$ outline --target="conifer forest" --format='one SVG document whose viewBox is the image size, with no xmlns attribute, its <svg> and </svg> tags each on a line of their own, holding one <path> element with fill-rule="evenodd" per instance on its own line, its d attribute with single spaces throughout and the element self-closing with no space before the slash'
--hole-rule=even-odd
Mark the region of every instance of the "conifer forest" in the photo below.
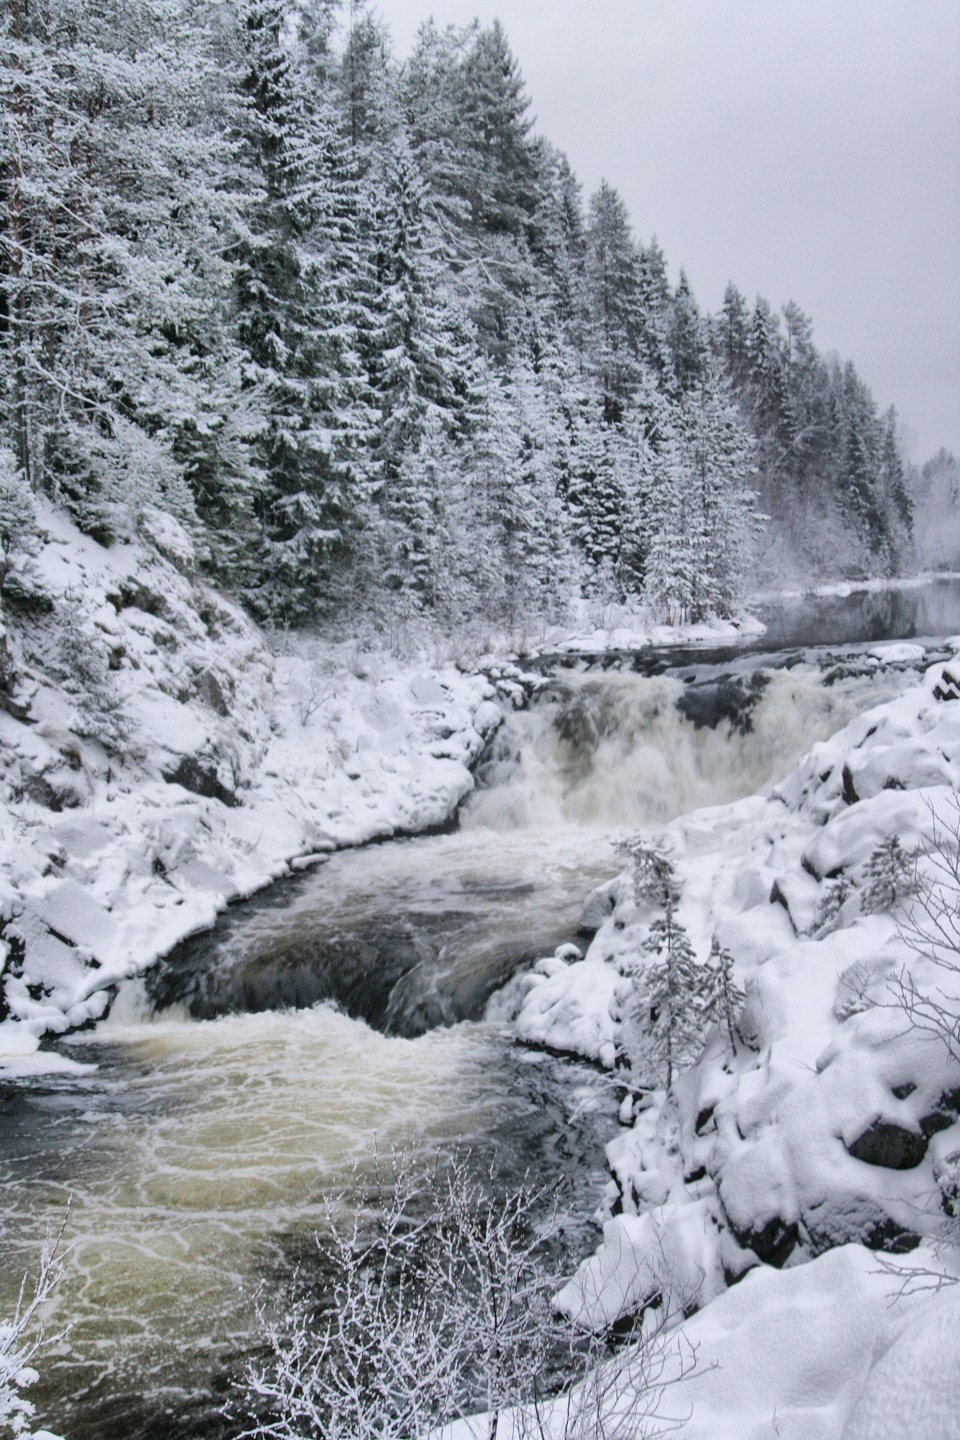
<svg viewBox="0 0 960 1440">
<path fill-rule="evenodd" d="M 0 58 L 4 121 L 0 137 L 0 473 L 8 549 L 34 493 L 44 493 L 100 541 L 136 536 L 147 507 L 172 512 L 193 537 L 207 574 L 270 625 L 333 624 L 361 613 L 383 632 L 424 619 L 443 631 L 477 616 L 501 626 L 560 618 L 574 596 L 640 604 L 673 623 L 733 613 L 745 586 L 776 576 L 862 578 L 902 574 L 911 566 L 914 475 L 900 457 L 895 412 L 881 414 L 852 362 L 819 353 L 801 306 L 748 300 L 731 282 L 718 315 L 704 313 L 684 272 L 674 286 L 656 236 L 638 237 L 612 179 L 586 198 L 566 159 L 536 129 L 521 71 L 502 27 L 422 28 L 410 58 L 398 63 L 383 21 L 360 0 L 311 0 L 295 9 L 279 0 L 6 0 Z"/>
</svg>

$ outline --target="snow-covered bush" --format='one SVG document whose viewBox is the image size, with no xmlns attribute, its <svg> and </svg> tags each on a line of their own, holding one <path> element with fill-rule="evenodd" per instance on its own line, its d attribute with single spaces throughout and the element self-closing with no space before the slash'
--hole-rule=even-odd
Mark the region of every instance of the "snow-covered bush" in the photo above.
<svg viewBox="0 0 960 1440">
<path fill-rule="evenodd" d="M 867 862 L 864 873 L 864 883 L 861 894 L 861 906 L 863 913 L 868 914 L 890 911 L 898 900 L 910 892 L 914 882 L 914 860 L 904 852 L 899 836 L 888 836 L 874 849 Z"/>
<path fill-rule="evenodd" d="M 79 735 L 99 741 L 110 751 L 120 750 L 127 736 L 127 725 L 107 659 L 93 635 L 86 628 L 74 605 L 66 604 L 58 617 L 59 629 L 57 645 L 56 670 L 75 708 L 74 727 Z"/>
<path fill-rule="evenodd" d="M 814 934 L 823 935 L 833 927 L 851 893 L 851 887 L 848 879 L 842 875 L 826 883 L 812 930 Z"/>
<path fill-rule="evenodd" d="M 33 495 L 9 450 L 0 445 L 0 594 L 11 603 L 18 602 L 41 608 L 49 607 L 49 598 L 44 594 L 42 583 L 34 562 L 37 546 L 37 512 Z"/>
<path fill-rule="evenodd" d="M 325 1305 L 297 1292 L 257 1309 L 267 1360 L 248 1363 L 242 1402 L 255 1419 L 243 1435 L 250 1440 L 297 1440 L 309 1436 L 349 1436 L 353 1440 L 417 1440 L 457 1417 L 480 1415 L 473 1428 L 478 1436 L 545 1434 L 545 1406 L 551 1408 L 550 1432 L 560 1437 L 645 1437 L 663 1432 L 647 1427 L 658 1411 L 666 1374 L 687 1373 L 695 1359 L 657 1313 L 639 1320 L 632 1343 L 611 1351 L 605 1340 L 570 1328 L 554 1311 L 553 1297 L 560 1283 L 545 1260 L 553 1227 L 542 1222 L 547 1195 L 526 1185 L 505 1196 L 474 1176 L 464 1156 L 455 1157 L 445 1178 L 419 1172 L 403 1154 L 376 1181 L 356 1219 L 346 1227 L 329 1212 L 328 1234 L 316 1237 L 325 1267 L 337 1276 Z"/>
<path fill-rule="evenodd" d="M 8 1319 L 0 1318 L 0 1434 L 14 1436 L 21 1440 L 59 1440 L 50 1431 L 32 1429 L 35 1406 L 22 1393 L 35 1383 L 39 1377 L 33 1362 L 49 1338 L 45 1333 L 44 1312 L 62 1275 L 58 1242 L 43 1249 L 32 1290 L 25 1276 L 13 1315 Z"/>
<path fill-rule="evenodd" d="M 934 977 L 933 983 L 924 983 L 915 966 L 902 970 L 896 985 L 897 998 L 912 1025 L 926 1031 L 942 1041 L 952 1059 L 960 1063 L 960 797 L 955 791 L 940 812 L 933 811 L 930 838 L 923 847 L 913 880 L 917 893 L 898 929 L 901 937 Z"/>
<path fill-rule="evenodd" d="M 13 455 L 4 447 L 0 446 L 0 554 L 4 570 L 11 552 L 18 550 L 32 550 L 36 525 L 36 510 L 29 487 L 16 467 Z"/>
<path fill-rule="evenodd" d="M 257 1438 L 325 1434 L 405 1440 L 427 1434 L 441 1422 L 482 1408 L 490 1414 L 493 1432 L 499 1412 L 533 1394 L 546 1369 L 552 1285 L 542 1259 L 542 1241 L 532 1228 L 535 1209 L 544 1199 L 526 1186 L 505 1198 L 492 1199 L 459 1157 L 444 1180 L 419 1173 L 403 1154 L 378 1179 L 352 1224 L 345 1227 L 330 1211 L 328 1234 L 316 1237 L 325 1265 L 337 1277 L 325 1308 L 297 1295 L 282 1315 L 261 1305 L 258 1318 L 270 1359 L 263 1365 L 251 1361 L 246 1378 L 247 1399 L 259 1418 L 245 1434 Z"/>
</svg>

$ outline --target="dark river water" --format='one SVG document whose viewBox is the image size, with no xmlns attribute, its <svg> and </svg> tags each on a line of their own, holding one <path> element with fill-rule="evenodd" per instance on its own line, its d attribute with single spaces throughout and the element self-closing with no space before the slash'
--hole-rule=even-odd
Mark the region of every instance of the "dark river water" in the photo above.
<svg viewBox="0 0 960 1440">
<path fill-rule="evenodd" d="M 943 637 L 960 634 L 960 579 L 943 578 L 891 589 L 863 591 L 853 590 L 848 594 L 801 596 L 762 603 L 754 608 L 767 627 L 763 647 L 819 646 L 868 643 L 872 641 Z"/>
<path fill-rule="evenodd" d="M 8 1314 L 46 1233 L 59 1227 L 69 1200 L 68 1253 L 55 1316 L 73 1328 L 46 1356 L 33 1395 L 44 1423 L 73 1440 L 232 1436 L 240 1426 L 220 1413 L 257 1342 L 254 1297 L 285 1282 L 296 1263 L 309 1286 L 311 1239 L 331 1202 L 350 1212 L 352 1188 L 397 1143 L 429 1157 L 467 1150 L 479 1173 L 493 1165 L 505 1190 L 532 1176 L 562 1191 L 567 1222 L 554 1262 L 568 1271 L 600 1238 L 591 1217 L 605 1183 L 604 1142 L 614 1134 L 621 1091 L 593 1067 L 517 1048 L 489 997 L 518 970 L 579 935 L 579 912 L 589 890 L 618 870 L 617 839 L 695 808 L 765 790 L 811 745 L 908 683 L 943 650 L 940 637 L 960 632 L 960 581 L 789 604 L 767 615 L 768 635 L 741 648 L 650 652 L 576 664 L 540 662 L 549 679 L 529 709 L 510 716 L 478 768 L 478 786 L 454 833 L 348 851 L 229 913 L 213 932 L 188 942 L 140 981 L 124 986 L 106 1023 L 62 1046 L 88 1072 L 0 1086 L 0 1315 Z M 925 636 L 925 654 L 888 664 L 867 652 L 879 641 Z"/>
</svg>

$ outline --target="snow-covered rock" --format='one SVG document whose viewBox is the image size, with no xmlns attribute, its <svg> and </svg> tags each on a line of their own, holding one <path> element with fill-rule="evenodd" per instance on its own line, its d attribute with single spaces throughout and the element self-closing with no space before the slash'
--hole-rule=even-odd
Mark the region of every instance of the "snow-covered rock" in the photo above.
<svg viewBox="0 0 960 1440">
<path fill-rule="evenodd" d="M 622 1213 L 610 1219 L 597 1255 L 585 1263 L 563 1297 L 564 1308 L 574 1314 L 577 1294 L 590 1296 L 583 1323 L 608 1324 L 640 1308 L 659 1285 L 688 1301 L 695 1284 L 701 1305 L 758 1262 L 792 1266 L 855 1240 L 875 1249 L 906 1251 L 944 1224 L 936 1169 L 960 1148 L 960 1065 L 939 1040 L 911 1023 L 896 998 L 904 980 L 943 1003 L 960 1005 L 960 971 L 946 974 L 909 947 L 901 930 L 911 911 L 914 868 L 922 886 L 936 879 L 933 831 L 949 860 L 960 823 L 960 703 L 952 699 L 956 664 L 934 665 L 920 683 L 855 720 L 809 753 L 772 795 L 683 816 L 653 840 L 672 865 L 680 897 L 676 913 L 702 963 L 715 940 L 731 951 L 746 998 L 735 1034 L 705 1030 L 701 1058 L 664 1092 L 647 1095 L 632 1123 L 606 1147 Z M 643 1038 L 644 942 L 657 907 L 637 901 L 629 870 L 590 903 L 598 931 L 582 961 L 528 977 L 516 1024 L 518 1038 L 619 1066 L 626 1088 L 637 1087 L 630 1064 Z M 876 857 L 896 840 L 904 858 L 892 904 L 877 904 Z"/>
<path fill-rule="evenodd" d="M 304 641 L 277 655 L 237 605 L 196 580 L 191 540 L 173 518 L 156 511 L 144 516 L 145 545 L 119 544 L 106 550 L 39 501 L 40 537 L 30 562 L 31 602 L 9 607 L 5 619 L 6 662 L 0 687 L 0 1069 L 20 1072 L 62 1065 L 59 1056 L 38 1049 L 40 1037 L 102 1016 L 116 981 L 143 969 L 187 934 L 209 925 L 228 901 L 255 892 L 306 856 L 444 822 L 474 785 L 469 768 L 502 716 L 486 677 L 463 674 L 452 665 L 405 667 L 387 655 Z"/>
</svg>

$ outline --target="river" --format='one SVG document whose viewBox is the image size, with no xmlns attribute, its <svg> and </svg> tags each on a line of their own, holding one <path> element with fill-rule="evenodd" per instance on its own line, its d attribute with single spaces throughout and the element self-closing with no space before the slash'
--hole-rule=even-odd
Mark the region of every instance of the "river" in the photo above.
<svg viewBox="0 0 960 1440">
<path fill-rule="evenodd" d="M 617 871 L 616 841 L 638 826 L 657 827 L 679 813 L 769 788 L 813 742 L 917 678 L 914 670 L 869 659 L 865 643 L 923 633 L 932 660 L 939 635 L 960 631 L 960 583 L 908 592 L 901 609 L 877 618 L 873 594 L 826 602 L 832 643 L 810 609 L 793 626 L 781 615 L 762 641 L 735 651 L 645 652 L 587 662 L 540 661 L 546 681 L 529 708 L 510 715 L 478 768 L 478 785 L 452 833 L 346 851 L 229 913 L 211 934 L 189 941 L 141 981 L 125 986 L 105 1023 L 63 1044 L 90 1072 L 0 1086 L 0 1220 L 4 1234 L 0 1313 L 9 1313 L 19 1278 L 69 1205 L 67 1262 L 56 1314 L 73 1328 L 46 1358 L 34 1397 L 45 1423 L 74 1440 L 230 1436 L 238 1428 L 219 1414 L 255 1341 L 254 1295 L 311 1263 L 311 1240 L 333 1196 L 348 1210 L 357 1172 L 401 1142 L 431 1154 L 468 1146 L 473 1166 L 493 1165 L 507 1188 L 526 1175 L 562 1187 L 567 1222 L 561 1263 L 571 1265 L 597 1242 L 591 1216 L 605 1181 L 603 1145 L 615 1129 L 619 1093 L 593 1068 L 516 1047 L 488 998 L 519 968 L 573 939 L 586 893 Z"/>
</svg>

